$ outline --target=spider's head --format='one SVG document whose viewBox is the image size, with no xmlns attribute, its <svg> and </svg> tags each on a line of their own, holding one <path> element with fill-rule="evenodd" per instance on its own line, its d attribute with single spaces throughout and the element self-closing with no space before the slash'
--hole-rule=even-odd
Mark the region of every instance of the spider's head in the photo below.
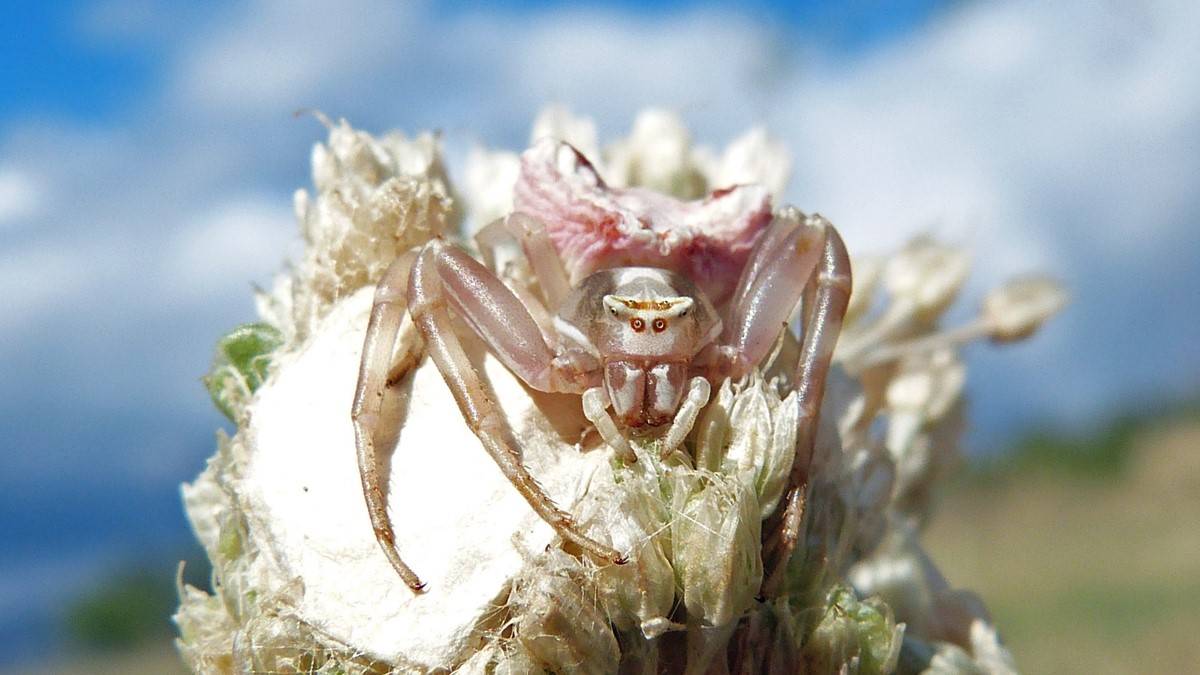
<svg viewBox="0 0 1200 675">
<path fill-rule="evenodd" d="M 683 277 L 664 270 L 652 268 L 621 268 L 598 273 L 607 277 L 607 283 L 596 287 L 594 296 L 579 299 L 588 305 L 591 316 L 588 332 L 602 359 L 618 358 L 649 362 L 686 362 L 719 332 L 720 325 L 710 303 L 697 288 Z"/>
<path fill-rule="evenodd" d="M 603 367 L 603 378 L 617 418 L 628 427 L 658 426 L 673 418 L 684 390 L 691 360 L 699 350 L 717 337 L 722 325 L 708 299 L 686 278 L 663 269 L 634 267 L 612 269 L 595 273 L 581 281 L 564 304 L 556 323 L 561 337 L 577 343 L 600 360 Z"/>
<path fill-rule="evenodd" d="M 695 330 L 695 318 L 691 311 L 694 307 L 695 299 L 685 296 L 661 297 L 640 297 L 616 294 L 605 294 L 601 301 L 607 316 L 609 341 L 620 353 L 634 355 L 664 355 L 686 351 L 686 344 Z"/>
</svg>

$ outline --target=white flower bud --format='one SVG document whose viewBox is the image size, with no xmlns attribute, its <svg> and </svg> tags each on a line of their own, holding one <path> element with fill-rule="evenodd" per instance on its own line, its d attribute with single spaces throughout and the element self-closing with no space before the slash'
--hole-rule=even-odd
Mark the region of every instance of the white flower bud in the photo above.
<svg viewBox="0 0 1200 675">
<path fill-rule="evenodd" d="M 596 604 L 590 590 L 582 582 L 585 572 L 580 562 L 559 550 L 551 550 L 538 564 L 528 568 L 515 586 L 510 600 L 516 619 L 514 629 L 517 640 L 531 653 L 541 667 L 554 672 L 611 673 L 616 671 L 620 656 L 619 647 L 603 611 Z"/>
<path fill-rule="evenodd" d="M 969 643 L 961 644 L 939 641 L 928 644 L 918 640 L 913 642 L 919 657 L 925 661 L 923 675 L 1016 675 L 1017 671 L 1012 655 L 1001 643 L 994 627 L 984 620 L 976 620 L 971 623 Z M 918 668 L 921 663 L 914 663 Z"/>
<path fill-rule="evenodd" d="M 890 609 L 877 598 L 860 600 L 850 588 L 838 585 L 828 593 L 825 612 L 804 645 L 806 671 L 817 673 L 853 672 L 858 673 L 893 673 L 899 658 L 904 626 L 897 625 Z"/>
<path fill-rule="evenodd" d="M 893 421 L 889 426 L 889 447 L 905 447 L 908 440 L 900 441 L 896 439 L 909 439 L 920 427 L 941 419 L 960 398 L 966 379 L 966 368 L 954 350 L 949 348 L 942 348 L 929 353 L 911 357 L 903 360 L 899 370 L 888 384 L 885 398 Z"/>
<path fill-rule="evenodd" d="M 636 119 L 630 138 L 609 147 L 605 153 L 608 175 L 604 177 L 611 185 L 644 187 L 683 198 L 697 198 L 706 191 L 705 179 L 692 153 L 690 135 L 676 113 L 651 108 L 640 113 Z"/>
<path fill-rule="evenodd" d="M 961 396 L 966 377 L 965 367 L 953 349 L 945 348 L 925 354 L 908 358 L 901 363 L 901 369 L 889 383 L 886 392 L 889 420 L 886 433 L 886 444 L 900 471 L 902 484 L 912 474 L 921 474 L 926 470 L 929 456 L 919 457 L 914 454 L 923 449 L 916 442 L 920 433 L 945 417 Z"/>
<path fill-rule="evenodd" d="M 1044 277 L 1033 277 L 1011 281 L 989 293 L 983 301 L 983 316 L 989 327 L 992 339 L 998 341 L 1012 341 L 1026 338 L 1034 332 L 1049 318 L 1061 310 L 1068 300 L 1067 293 L 1058 282 Z"/>
<path fill-rule="evenodd" d="M 489 152 L 480 148 L 473 148 L 468 155 L 464 172 L 464 182 L 467 205 L 472 216 L 473 225 L 477 229 L 512 212 L 513 204 L 513 188 L 517 180 L 520 168 L 519 157 L 513 152 Z"/>
<path fill-rule="evenodd" d="M 683 593 L 683 601 L 690 619 L 711 626 L 721 626 L 737 619 L 750 607 L 761 584 L 763 568 L 760 546 L 761 526 L 758 504 L 753 492 L 736 479 L 706 472 L 677 469 L 671 475 L 672 508 L 670 529 L 672 540 L 672 561 L 677 582 Z"/>
<path fill-rule="evenodd" d="M 843 322 L 845 326 L 850 327 L 869 311 L 876 297 L 875 292 L 878 287 L 884 268 L 884 261 L 878 257 L 870 256 L 855 256 L 852 262 L 852 291 Z"/>
<path fill-rule="evenodd" d="M 927 238 L 918 238 L 909 243 L 905 248 L 887 261 L 883 279 L 886 289 L 898 300 L 911 303 L 915 312 L 926 321 L 933 320 L 943 312 L 953 300 L 965 280 L 969 267 L 969 258 L 964 251 L 939 244 Z"/>
<path fill-rule="evenodd" d="M 589 533 L 629 556 L 629 562 L 624 565 L 605 565 L 596 570 L 594 582 L 605 611 L 618 630 L 642 629 L 652 631 L 659 622 L 667 621 L 674 604 L 675 579 L 673 570 L 663 550 L 667 535 L 668 510 L 661 500 L 657 477 L 649 475 L 636 476 L 630 471 L 623 475 L 620 483 L 603 483 L 604 478 L 599 475 L 592 479 L 588 497 L 581 506 L 579 522 L 589 527 Z M 634 470 L 652 462 L 646 455 Z"/>
<path fill-rule="evenodd" d="M 958 646 L 946 643 L 938 643 L 932 646 L 934 652 L 925 669 L 921 671 L 923 675 L 991 675 L 976 665 L 968 653 Z"/>
<path fill-rule="evenodd" d="M 994 675 L 1016 675 L 1018 671 L 1012 654 L 1000 641 L 999 636 L 994 626 L 990 623 L 980 619 L 976 619 L 971 623 L 970 634 L 970 641 L 974 658 L 984 672 Z"/>
<path fill-rule="evenodd" d="M 698 467 L 736 477 L 754 492 L 761 507 L 761 518 L 766 518 L 775 510 L 791 470 L 795 452 L 798 418 L 798 397 L 793 393 L 781 401 L 773 387 L 767 385 L 756 372 L 744 384 L 734 385 L 726 380 L 706 410 L 698 426 L 697 443 Z"/>
<path fill-rule="evenodd" d="M 600 158 L 599 146 L 595 124 L 591 118 L 576 116 L 565 106 L 553 105 L 543 108 L 533 123 L 530 136 L 530 146 L 545 136 L 569 143 L 585 156 L 594 161 Z"/>
<path fill-rule="evenodd" d="M 725 150 L 709 181 L 712 186 L 717 188 L 743 184 L 761 184 L 775 197 L 781 197 L 790 178 L 791 163 L 786 149 L 783 144 L 769 136 L 762 127 L 751 130 L 735 139 Z"/>
<path fill-rule="evenodd" d="M 716 472 L 722 469 L 729 437 L 731 432 L 730 417 L 735 399 L 733 380 L 726 379 L 704 409 L 696 424 L 696 430 L 694 434 L 696 465 L 698 469 Z"/>
</svg>

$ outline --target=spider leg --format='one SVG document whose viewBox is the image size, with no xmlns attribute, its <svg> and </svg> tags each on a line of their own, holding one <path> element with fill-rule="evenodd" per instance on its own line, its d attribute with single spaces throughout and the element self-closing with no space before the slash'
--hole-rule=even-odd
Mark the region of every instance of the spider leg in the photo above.
<svg viewBox="0 0 1200 675">
<path fill-rule="evenodd" d="M 614 420 L 608 411 L 611 401 L 605 388 L 600 386 L 590 388 L 583 392 L 582 399 L 582 405 L 585 416 L 592 423 L 603 440 L 615 450 L 624 462 L 629 463 L 636 462 L 636 456 L 624 435 L 619 430 Z"/>
<path fill-rule="evenodd" d="M 395 545 L 395 536 L 387 511 L 377 459 L 375 437 L 386 386 L 402 376 L 392 365 L 393 352 L 406 304 L 406 287 L 416 252 L 408 252 L 394 261 L 388 268 L 377 286 L 366 335 L 358 380 L 351 413 L 356 442 L 356 452 L 363 492 L 376 539 L 390 563 L 406 584 L 415 592 L 420 592 L 425 585 L 400 557 Z M 415 365 L 416 353 L 405 353 L 397 365 Z"/>
<path fill-rule="evenodd" d="M 495 221 L 480 229 L 474 238 L 487 266 L 497 271 L 497 252 L 504 247 L 519 247 L 528 263 L 533 276 L 542 291 L 543 299 L 542 306 L 547 310 L 556 311 L 571 290 L 569 277 L 543 223 L 529 215 L 517 212 Z"/>
<path fill-rule="evenodd" d="M 520 263 L 520 267 L 536 279 L 536 271 L 528 265 L 529 255 L 522 247 L 517 235 L 510 231 L 507 218 L 499 218 L 480 229 L 473 237 L 475 244 L 486 267 L 502 278 L 511 291 L 515 294 L 536 322 L 547 344 L 555 344 L 556 333 L 553 327 L 553 319 L 544 302 L 521 276 L 512 274 L 509 269 L 513 253 L 519 251 L 523 252 L 525 260 Z"/>
<path fill-rule="evenodd" d="M 739 304 L 731 306 L 732 318 L 724 327 L 716 361 L 710 368 L 716 368 L 715 376 L 741 377 L 765 358 L 784 329 L 805 288 L 818 266 L 828 230 L 823 220 L 805 222 L 792 218 L 779 218 L 752 256 L 738 285 Z"/>
<path fill-rule="evenodd" d="M 570 290 L 569 278 L 542 222 L 528 215 L 518 212 L 489 224 L 476 235 L 476 242 L 488 263 L 495 265 L 495 252 L 500 246 L 519 244 L 545 297 L 545 305 L 541 305 L 524 288 L 516 291 L 521 300 L 531 311 L 545 335 L 558 336 L 556 332 L 547 329 L 549 312 L 545 309 L 558 309 Z M 636 456 L 625 436 L 621 433 L 608 409 L 611 403 L 607 390 L 602 385 L 586 389 L 582 395 L 583 412 L 605 442 L 627 463 L 636 462 Z M 678 446 L 694 421 L 696 414 L 691 414 L 689 422 L 678 440 L 666 447 L 671 450 Z"/>
<path fill-rule="evenodd" d="M 708 402 L 711 394 L 711 385 L 705 377 L 698 376 L 691 378 L 683 400 L 665 436 L 660 456 L 665 459 L 680 446 L 693 427 L 700 412 Z"/>
<path fill-rule="evenodd" d="M 714 376 L 740 377 L 763 359 L 786 325 L 794 308 L 803 296 L 804 335 L 793 383 L 799 399 L 799 415 L 795 458 L 783 498 L 785 506 L 772 539 L 778 542 L 772 566 L 763 590 L 768 597 L 779 589 L 782 574 L 796 545 L 804 502 L 803 493 L 816 435 L 819 410 L 830 363 L 851 291 L 850 261 L 838 232 L 825 219 L 817 215 L 806 217 L 796 211 L 787 211 L 777 218 L 749 260 L 734 295 L 733 318 L 724 328 L 720 345 L 710 352 L 709 372 Z"/>
<path fill-rule="evenodd" d="M 792 207 L 786 207 L 774 218 L 748 260 L 730 303 L 730 307 L 741 308 L 747 305 L 746 298 L 759 278 L 764 267 L 768 262 L 777 256 L 784 241 L 803 224 L 804 215 Z"/>
<path fill-rule="evenodd" d="M 817 273 L 808 287 L 806 301 L 804 335 L 794 383 L 798 397 L 800 419 L 797 429 L 796 453 L 784 499 L 787 504 L 781 522 L 780 549 L 763 589 L 770 596 L 777 592 L 798 539 L 798 532 L 804 503 L 803 492 L 805 488 L 818 428 L 818 418 L 828 372 L 851 292 L 851 273 L 849 257 L 838 233 L 828 222 L 817 216 L 826 234 Z"/>
<path fill-rule="evenodd" d="M 418 257 L 409 278 L 408 295 L 413 320 L 424 337 L 428 351 L 446 381 L 468 425 L 494 461 L 535 512 L 561 535 L 595 558 L 621 565 L 627 558 L 583 534 L 566 512 L 558 508 L 525 468 L 503 418 L 465 354 L 451 324 L 449 311 L 452 307 L 514 373 L 532 387 L 544 391 L 572 391 L 576 383 L 567 381 L 557 366 L 560 362 L 542 339 L 535 322 L 508 288 L 480 264 L 460 249 L 435 240 L 426 245 Z"/>
<path fill-rule="evenodd" d="M 519 241 L 536 277 L 544 295 L 546 308 L 553 312 L 558 310 L 571 289 L 569 278 L 557 251 L 553 246 L 543 222 L 523 213 L 517 212 L 508 216 L 505 222 L 508 229 Z"/>
</svg>

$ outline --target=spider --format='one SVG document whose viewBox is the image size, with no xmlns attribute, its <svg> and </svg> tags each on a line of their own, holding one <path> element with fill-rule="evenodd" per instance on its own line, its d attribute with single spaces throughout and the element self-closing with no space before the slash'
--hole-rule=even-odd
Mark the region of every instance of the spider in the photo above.
<svg viewBox="0 0 1200 675">
<path fill-rule="evenodd" d="M 561 260 L 555 246 L 555 223 L 519 211 L 484 228 L 475 238 L 485 259 L 492 262 L 498 245 L 506 239 L 518 241 L 543 297 L 539 299 L 527 288 L 512 289 L 492 270 L 457 246 L 437 238 L 396 258 L 379 281 L 372 305 L 351 416 L 365 498 L 377 541 L 397 573 L 415 593 L 425 586 L 399 555 L 381 487 L 375 444 L 385 389 L 418 358 L 414 353 L 393 357 L 398 331 L 406 310 L 449 387 L 469 428 L 533 510 L 567 540 L 598 561 L 624 564 L 626 556 L 584 534 L 569 515 L 554 504 L 523 465 L 520 451 L 505 432 L 505 419 L 490 398 L 462 348 L 452 316 L 456 315 L 523 384 L 539 391 L 579 394 L 584 414 L 626 463 L 637 460 L 625 434 L 662 434 L 661 452 L 667 456 L 683 443 L 716 382 L 745 375 L 769 354 L 803 295 L 804 336 L 793 382 L 801 401 L 796 457 L 780 523 L 776 558 L 786 561 L 797 536 L 807 460 L 811 454 L 824 383 L 850 293 L 850 263 L 839 234 L 825 219 L 785 208 L 766 220 L 755 236 L 731 293 L 727 280 L 687 276 L 694 254 L 672 257 L 661 247 L 635 254 L 633 245 L 605 257 L 573 283 Z M 658 194 L 606 188 L 585 158 L 563 143 L 577 158 L 572 170 L 583 173 L 594 200 L 653 212 L 694 207 Z M 732 190 L 713 192 L 708 201 L 727 198 Z"/>
</svg>

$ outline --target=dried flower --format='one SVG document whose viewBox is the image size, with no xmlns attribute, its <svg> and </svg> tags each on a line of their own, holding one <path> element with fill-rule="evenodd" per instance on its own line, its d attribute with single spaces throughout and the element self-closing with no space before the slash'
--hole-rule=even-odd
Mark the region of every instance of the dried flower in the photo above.
<svg viewBox="0 0 1200 675">
<path fill-rule="evenodd" d="M 697 423 L 695 451 L 697 466 L 707 470 L 741 478 L 746 486 L 754 491 L 764 519 L 773 512 L 780 499 L 794 458 L 797 427 L 798 403 L 795 394 L 790 394 L 781 401 L 774 387 L 769 386 L 755 373 L 748 382 L 738 383 L 726 380 Z"/>
<path fill-rule="evenodd" d="M 810 643 L 805 651 L 805 663 L 810 672 L 835 673 L 843 670 L 864 674 L 892 673 L 899 658 L 904 626 L 896 624 L 887 605 L 876 599 L 862 601 L 850 587 L 836 584 L 828 593 L 824 613 L 812 633 Z"/>
<path fill-rule="evenodd" d="M 537 666 L 550 672 L 609 673 L 616 671 L 620 656 L 619 648 L 609 624 L 607 615 L 595 604 L 593 595 L 583 581 L 587 574 L 578 560 L 558 551 L 551 551 L 536 564 L 529 567 L 515 585 L 510 601 L 513 611 L 515 640 L 529 652 Z"/>
<path fill-rule="evenodd" d="M 761 533 L 760 508 L 753 493 L 738 480 L 707 472 L 677 471 L 671 477 L 671 514 L 672 563 L 689 620 L 709 626 L 728 626 L 749 608 L 761 585 L 763 568 L 760 545 Z"/>
<path fill-rule="evenodd" d="M 999 341 L 1012 341 L 1028 337 L 1050 317 L 1058 313 L 1067 304 L 1067 294 L 1057 282 L 1043 277 L 1031 277 L 1012 281 L 992 291 L 984 300 L 983 313 L 993 339 Z"/>
<path fill-rule="evenodd" d="M 591 482 L 588 498 L 580 506 L 580 522 L 590 525 L 591 533 L 619 550 L 628 552 L 630 560 L 627 565 L 603 567 L 595 571 L 595 586 L 609 618 L 618 630 L 640 630 L 644 635 L 657 632 L 670 615 L 675 603 L 675 576 L 666 552 L 669 548 L 669 513 L 657 475 L 639 475 L 631 473 L 652 464 L 653 456 L 646 456 L 632 470 L 620 472 L 620 483 L 615 482 L 618 472 L 600 473 Z"/>
<path fill-rule="evenodd" d="M 883 284 L 897 302 L 909 302 L 917 314 L 925 321 L 934 319 L 944 311 L 953 300 L 965 279 L 969 268 L 969 258 L 964 251 L 941 245 L 928 238 L 918 238 L 888 260 L 883 271 Z"/>
<path fill-rule="evenodd" d="M 430 586 L 414 596 L 383 558 L 369 524 L 354 461 L 350 403 L 374 283 L 397 254 L 434 237 L 460 234 L 464 216 L 434 135 L 373 137 L 339 121 L 312 155 L 315 195 L 299 190 L 294 201 L 306 251 L 257 303 L 264 325 L 239 329 L 222 343 L 209 383 L 215 402 L 240 426 L 183 494 L 189 517 L 214 566 L 214 593 L 180 588 L 179 650 L 190 667 L 205 674 L 271 670 L 329 673 L 456 671 L 464 673 L 717 671 L 786 672 L 802 662 L 810 672 L 1014 672 L 1013 664 L 977 597 L 949 587 L 920 545 L 920 528 L 931 509 L 930 488 L 957 456 L 965 368 L 956 350 L 968 340 L 1024 338 L 1061 307 L 1065 296 L 1052 282 L 1027 279 L 990 293 L 978 321 L 944 330 L 937 324 L 965 281 L 967 254 L 922 238 L 892 256 L 855 259 L 855 291 L 827 390 L 794 553 L 778 597 L 759 602 L 765 558 L 779 544 L 768 536 L 795 454 L 798 403 L 789 388 L 796 341 L 784 338 L 762 373 L 720 384 L 681 451 L 659 460 L 660 440 L 632 437 L 638 463 L 624 466 L 594 436 L 576 398 L 531 393 L 499 362 L 468 340 L 468 352 L 488 382 L 525 463 L 552 498 L 594 536 L 631 555 L 628 565 L 600 566 L 572 555 L 486 459 L 435 367 L 420 364 L 392 390 L 382 411 L 395 433 L 385 472 L 398 544 Z M 566 184 L 584 201 L 581 231 L 595 234 L 592 207 L 603 210 L 604 235 L 573 254 L 569 271 L 578 279 L 608 236 L 644 239 L 647 254 L 685 268 L 703 241 L 723 238 L 709 271 L 739 268 L 789 171 L 787 155 L 759 129 L 741 137 L 721 154 L 694 144 L 679 118 L 657 110 L 638 116 L 631 137 L 601 148 L 592 122 L 556 107 L 539 115 L 526 156 L 476 149 L 469 158 L 461 201 L 475 227 L 518 207 L 536 214 L 541 190 Z M 693 195 L 740 183 L 727 205 L 693 207 L 685 227 L 648 236 L 630 203 Z M 514 264 L 504 278 L 524 284 L 525 268 Z M 408 348 L 418 339 L 406 321 L 400 342 Z M 582 157 L 550 138 L 572 142 Z"/>
</svg>

